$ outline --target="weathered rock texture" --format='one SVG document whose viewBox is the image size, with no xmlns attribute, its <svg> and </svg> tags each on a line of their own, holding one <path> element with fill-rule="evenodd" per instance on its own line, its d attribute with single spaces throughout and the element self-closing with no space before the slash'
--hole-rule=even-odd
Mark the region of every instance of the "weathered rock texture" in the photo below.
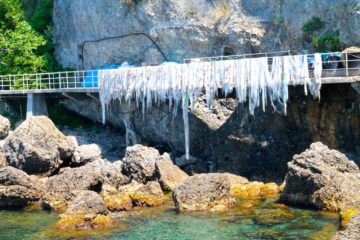
<svg viewBox="0 0 360 240">
<path fill-rule="evenodd" d="M 294 204 L 310 206 L 320 209 L 324 209 L 332 211 L 339 211 L 342 217 L 343 225 L 345 225 L 353 215 L 360 210 L 360 171 L 357 165 L 351 161 L 343 154 L 335 150 L 331 150 L 326 146 L 319 142 L 312 144 L 309 149 L 299 155 L 295 155 L 292 161 L 288 163 L 289 171 L 285 178 L 286 184 L 281 196 L 281 200 Z"/>
<path fill-rule="evenodd" d="M 93 161 L 97 160 L 101 158 L 101 150 L 98 145 L 94 144 L 88 144 L 90 145 L 85 145 L 77 146 L 75 149 L 75 151 L 73 157 L 71 161 L 71 165 L 76 166 L 80 166 Z"/>
<path fill-rule="evenodd" d="M 4 149 L 5 155 L 9 165 L 20 169 L 30 174 L 50 175 L 58 170 L 65 161 L 70 161 L 74 151 L 74 146 L 55 126 L 50 119 L 44 116 L 39 116 L 35 117 L 30 117 L 25 121 L 5 140 Z"/>
<path fill-rule="evenodd" d="M 164 58 L 148 38 L 143 35 L 136 35 L 96 42 L 87 42 L 82 53 L 81 48 L 82 42 L 135 33 L 143 33 L 148 35 L 159 45 L 167 59 L 182 62 L 184 58 L 215 55 L 273 51 L 277 50 L 304 49 L 302 42 L 302 26 L 315 15 L 327 22 L 323 32 L 340 29 L 340 38 L 348 44 L 359 44 L 359 31 L 354 27 L 360 20 L 360 15 L 356 9 L 357 0 L 304 0 L 283 1 L 271 0 L 257 1 L 237 0 L 233 1 L 227 0 L 208 1 L 204 0 L 192 1 L 170 0 L 164 2 L 152 0 L 147 1 L 141 0 L 126 5 L 124 1 L 102 0 L 94 0 L 90 2 L 85 0 L 72 1 L 62 0 L 56 0 L 54 8 L 55 42 L 57 59 L 65 66 L 74 68 L 82 67 L 81 54 L 86 69 L 127 61 L 138 64 L 144 62 L 150 64 L 162 62 Z M 79 14 L 78 8 L 85 14 Z"/>
<path fill-rule="evenodd" d="M 231 186 L 230 181 L 228 177 L 222 174 L 200 174 L 191 177 L 186 180 L 180 184 L 176 186 L 176 187 L 173 193 L 173 200 L 178 211 L 182 212 L 185 211 L 225 211 L 234 205 L 235 201 L 231 196 L 230 190 Z"/>
<path fill-rule="evenodd" d="M 358 214 L 354 217 L 353 217 L 348 225 L 346 230 L 338 232 L 335 237 L 334 240 L 355 240 L 359 239 L 360 233 L 360 214 Z"/>
<path fill-rule="evenodd" d="M 0 168 L 2 168 L 8 166 L 7 160 L 6 159 L 4 153 L 0 151 Z"/>
<path fill-rule="evenodd" d="M 159 151 L 155 149 L 140 145 L 135 145 L 130 147 L 126 148 L 125 156 L 122 161 L 123 161 L 122 170 L 123 174 L 130 177 L 131 179 L 139 182 L 146 183 L 147 181 L 154 180 L 155 176 L 155 163 L 160 157 Z"/>
<path fill-rule="evenodd" d="M 45 203 L 55 210 L 63 211 L 76 195 L 78 191 L 89 190 L 99 192 L 102 190 L 102 185 L 106 184 L 114 188 L 117 188 L 129 182 L 127 177 L 122 175 L 120 169 L 116 168 L 113 164 L 105 160 L 100 159 L 78 168 L 63 168 L 60 173 L 49 178 L 46 183 L 46 190 Z"/>
<path fill-rule="evenodd" d="M 156 170 L 161 186 L 164 191 L 173 191 L 176 185 L 182 182 L 188 178 L 189 176 L 172 162 L 169 155 L 166 153 L 161 156 L 161 158 L 156 161 Z"/>
<path fill-rule="evenodd" d="M 3 139 L 7 137 L 8 136 L 11 125 L 10 121 L 6 118 L 1 115 L 0 116 L 0 139 Z"/>
<path fill-rule="evenodd" d="M 56 225 L 60 229 L 72 229 L 76 230 L 83 229 L 91 229 L 108 228 L 112 226 L 112 218 L 108 214 L 108 210 L 105 204 L 100 195 L 95 192 L 91 191 L 81 191 L 77 196 L 72 202 L 64 214 L 60 215 L 60 219 Z"/>
<path fill-rule="evenodd" d="M 74 191 L 87 190 L 100 191 L 102 183 L 102 178 L 98 175 L 91 169 L 84 166 L 79 168 L 67 168 L 62 170 L 62 172 L 54 176 L 50 177 L 46 183 L 46 190 L 45 203 L 49 205 L 52 208 L 61 211 L 63 211 L 67 206 L 76 196 L 77 193 Z"/>
<path fill-rule="evenodd" d="M 39 200 L 42 196 L 44 192 L 44 187 L 42 183 L 38 181 L 36 177 L 27 175 L 26 173 L 18 169 L 11 167 L 6 167 L 4 168 L 0 168 L 0 208 L 7 207 L 23 207 L 32 202 Z"/>
</svg>

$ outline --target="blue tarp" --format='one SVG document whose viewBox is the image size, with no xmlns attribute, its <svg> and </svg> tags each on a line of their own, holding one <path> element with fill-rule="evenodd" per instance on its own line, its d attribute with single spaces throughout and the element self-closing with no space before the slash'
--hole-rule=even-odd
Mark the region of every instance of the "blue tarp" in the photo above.
<svg viewBox="0 0 360 240">
<path fill-rule="evenodd" d="M 102 68 L 101 68 L 86 72 L 86 74 L 84 80 L 81 84 L 81 87 L 98 87 L 98 70 L 111 69 L 115 69 L 121 67 L 118 65 L 108 65 L 110 66 L 106 66 Z"/>
</svg>

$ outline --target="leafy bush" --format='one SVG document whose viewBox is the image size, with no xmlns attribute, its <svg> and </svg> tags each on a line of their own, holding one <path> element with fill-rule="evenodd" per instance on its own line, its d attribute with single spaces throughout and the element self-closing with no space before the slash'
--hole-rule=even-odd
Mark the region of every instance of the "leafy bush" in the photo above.
<svg viewBox="0 0 360 240">
<path fill-rule="evenodd" d="M 37 53 L 38 49 L 46 44 L 44 37 L 43 37 L 32 29 L 30 25 L 25 19 L 19 0 L 1 0 L 0 3 L 0 74 L 17 74 L 33 72 L 37 72 L 43 70 L 46 63 L 43 55 Z"/>
<path fill-rule="evenodd" d="M 323 35 L 318 37 L 313 35 L 311 41 L 313 45 L 319 52 L 325 52 L 340 51 L 342 50 L 342 46 L 341 45 L 338 30 L 335 34 L 329 33 L 327 33 Z"/>
<path fill-rule="evenodd" d="M 305 33 L 312 33 L 318 30 L 319 30 L 324 27 L 324 23 L 321 19 L 320 17 L 314 16 L 308 21 L 308 22 L 303 25 L 302 30 Z"/>
<path fill-rule="evenodd" d="M 212 13 L 212 17 L 216 19 L 217 20 L 223 19 L 229 17 L 231 15 L 231 11 L 226 1 L 223 1 L 216 5 L 215 8 Z"/>
</svg>

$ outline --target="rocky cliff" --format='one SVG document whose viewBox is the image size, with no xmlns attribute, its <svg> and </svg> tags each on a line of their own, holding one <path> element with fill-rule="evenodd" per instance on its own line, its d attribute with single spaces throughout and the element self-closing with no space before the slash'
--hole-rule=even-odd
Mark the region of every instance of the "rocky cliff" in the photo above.
<svg viewBox="0 0 360 240">
<path fill-rule="evenodd" d="M 53 17 L 55 26 L 54 37 L 56 48 L 56 56 L 60 63 L 67 67 L 87 69 L 127 61 L 134 64 L 154 64 L 164 61 L 164 56 L 167 60 L 182 62 L 184 58 L 230 54 L 236 54 L 296 49 L 301 50 L 310 47 L 303 44 L 303 37 L 302 26 L 314 16 L 321 18 L 324 23 L 324 27 L 318 34 L 339 32 L 340 41 L 348 45 L 355 45 L 360 43 L 360 32 L 356 27 L 360 20 L 358 0 L 294 0 L 290 1 L 278 0 L 202 0 L 192 1 L 170 0 L 79 0 L 75 1 L 67 0 L 55 0 Z M 94 42 L 100 39 L 126 35 L 134 33 L 142 33 L 147 35 L 134 35 Z M 150 39 L 158 45 L 164 55 L 160 53 Z"/>
<path fill-rule="evenodd" d="M 291 1 L 271 0 L 252 1 L 248 0 L 209 0 L 189 1 L 169 0 L 165 1 L 145 0 L 100 0 L 84 1 L 56 0 L 54 10 L 56 53 L 58 59 L 64 66 L 87 69 L 127 61 L 131 64 L 156 64 L 166 60 L 182 62 L 184 58 L 230 54 L 265 52 L 292 49 L 314 51 L 311 44 L 304 41 L 303 27 L 314 16 L 321 18 L 324 26 L 316 34 L 321 35 L 327 33 L 338 34 L 340 41 L 347 45 L 360 44 L 360 32 L 355 26 L 360 21 L 359 0 L 295 0 Z M 287 169 L 286 163 L 291 160 L 293 154 L 303 152 L 313 141 L 321 141 L 334 149 L 340 149 L 353 155 L 352 159 L 356 160 L 360 153 L 360 101 L 358 95 L 348 84 L 323 86 L 321 101 L 303 96 L 303 88 L 291 88 L 287 116 L 276 113 L 270 106 L 265 113 L 258 109 L 255 113 L 255 117 L 251 116 L 245 106 L 238 106 L 234 98 L 221 98 L 215 101 L 212 109 L 205 108 L 205 100 L 200 101 L 190 115 L 190 132 L 191 154 L 201 159 L 197 164 L 187 167 L 188 171 L 204 172 L 209 171 L 229 171 L 254 179 L 268 179 L 282 181 Z M 154 146 L 159 146 L 173 152 L 173 156 L 178 157 L 184 153 L 184 133 L 181 112 L 174 118 L 166 106 L 155 107 L 145 116 L 134 106 L 122 105 L 116 102 L 109 107 L 107 118 L 110 124 L 127 129 L 131 142 L 147 142 Z M 101 121 L 100 103 L 91 98 L 78 97 L 78 101 L 66 100 L 64 106 L 96 121 Z M 141 33 L 136 35 L 127 35 L 133 33 Z"/>
</svg>

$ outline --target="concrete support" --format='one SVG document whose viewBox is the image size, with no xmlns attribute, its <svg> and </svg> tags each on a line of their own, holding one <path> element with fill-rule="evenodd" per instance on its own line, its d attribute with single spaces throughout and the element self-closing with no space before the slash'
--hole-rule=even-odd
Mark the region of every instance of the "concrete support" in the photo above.
<svg viewBox="0 0 360 240">
<path fill-rule="evenodd" d="M 46 105 L 45 95 L 43 94 L 27 94 L 27 112 L 26 117 L 43 115 L 48 116 L 47 103 Z"/>
<path fill-rule="evenodd" d="M 356 83 L 352 83 L 351 85 L 354 90 L 359 94 L 360 94 L 360 82 L 354 82 Z"/>
</svg>

